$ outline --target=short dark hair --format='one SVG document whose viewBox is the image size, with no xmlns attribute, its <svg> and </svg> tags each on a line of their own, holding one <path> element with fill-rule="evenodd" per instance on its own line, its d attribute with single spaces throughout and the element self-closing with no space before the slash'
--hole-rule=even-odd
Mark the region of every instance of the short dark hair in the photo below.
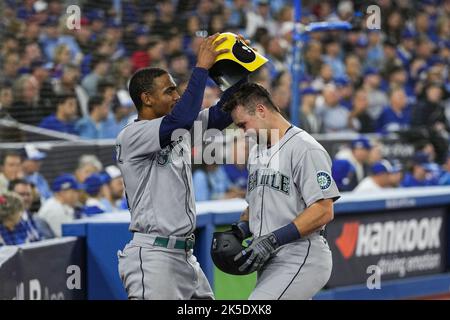
<svg viewBox="0 0 450 320">
<path fill-rule="evenodd" d="M 104 99 L 103 97 L 99 95 L 95 95 L 89 99 L 88 106 L 88 112 L 91 113 L 95 108 L 95 107 L 100 105 L 103 103 Z"/>
<path fill-rule="evenodd" d="M 1 158 L 0 159 L 0 165 L 3 166 L 7 157 L 18 157 L 22 160 L 23 158 L 21 153 L 17 151 L 13 150 L 8 150 L 3 153 Z"/>
<path fill-rule="evenodd" d="M 76 99 L 76 95 L 73 93 L 68 93 L 66 94 L 60 94 L 55 96 L 54 100 L 56 107 L 57 107 L 62 104 L 66 102 L 66 100 L 71 99 Z"/>
<path fill-rule="evenodd" d="M 106 63 L 110 61 L 109 60 L 107 56 L 102 54 L 94 54 L 91 59 L 90 64 L 90 68 L 92 72 L 95 68 L 96 68 L 98 64 L 102 63 Z"/>
<path fill-rule="evenodd" d="M 269 92 L 262 86 L 256 83 L 247 83 L 242 85 L 234 94 L 224 105 L 222 109 L 226 112 L 232 112 L 238 105 L 242 105 L 246 109 L 249 114 L 254 114 L 256 107 L 257 103 L 263 103 L 267 107 L 273 111 L 280 112 L 279 108 L 275 105 Z"/>
<path fill-rule="evenodd" d="M 98 82 L 97 91 L 99 95 L 103 95 L 107 88 L 111 88 L 116 89 L 115 83 L 110 80 L 106 79 L 103 80 L 101 80 Z"/>
<path fill-rule="evenodd" d="M 150 68 L 146 68 L 140 69 L 133 74 L 130 80 L 129 87 L 129 92 L 132 99 L 138 111 L 140 111 L 142 107 L 141 93 L 146 92 L 152 93 L 151 92 L 154 88 L 153 83 L 154 85 L 154 79 L 168 73 L 165 69 L 149 67 Z"/>
<path fill-rule="evenodd" d="M 33 184 L 24 179 L 15 179 L 11 181 L 10 181 L 8 185 L 8 190 L 10 191 L 14 191 L 15 187 L 20 184 L 30 185 L 32 188 Z"/>
</svg>

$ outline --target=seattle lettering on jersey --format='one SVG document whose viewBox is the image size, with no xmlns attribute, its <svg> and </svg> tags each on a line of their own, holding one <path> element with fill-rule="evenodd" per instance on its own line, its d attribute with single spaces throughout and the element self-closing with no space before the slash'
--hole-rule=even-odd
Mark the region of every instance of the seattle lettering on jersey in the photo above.
<svg viewBox="0 0 450 320">
<path fill-rule="evenodd" d="M 273 189 L 289 195 L 290 189 L 290 178 L 283 174 L 278 171 L 274 171 L 273 169 L 259 169 L 250 174 L 248 180 L 248 191 L 249 193 L 259 186 L 267 186 Z"/>
</svg>

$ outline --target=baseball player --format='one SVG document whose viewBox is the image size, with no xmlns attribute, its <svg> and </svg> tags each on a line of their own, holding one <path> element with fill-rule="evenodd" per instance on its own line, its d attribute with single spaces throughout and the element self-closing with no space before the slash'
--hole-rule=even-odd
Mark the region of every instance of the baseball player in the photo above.
<svg viewBox="0 0 450 320">
<path fill-rule="evenodd" d="M 233 225 L 233 229 L 243 240 L 253 234 L 253 240 L 249 246 L 235 257 L 235 261 L 247 256 L 238 270 L 245 271 L 258 271 L 257 283 L 249 299 L 311 299 L 327 282 L 331 274 L 332 266 L 332 256 L 327 242 L 323 236 L 324 226 L 333 219 L 333 202 L 339 198 L 339 192 L 331 176 L 331 160 L 325 149 L 311 136 L 305 131 L 290 124 L 280 113 L 279 109 L 273 102 L 269 93 L 261 85 L 248 83 L 242 86 L 229 102 L 225 104 L 224 111 L 230 112 L 234 123 L 248 133 L 252 131 L 260 136 L 257 144 L 252 147 L 248 161 L 249 174 L 246 199 L 249 205 L 243 213 L 239 222 Z M 269 129 L 266 137 L 260 135 Z"/>
<path fill-rule="evenodd" d="M 218 34 L 203 39 L 197 58 L 197 62 L 184 94 L 180 97 L 177 92 L 175 82 L 167 71 L 157 68 L 147 68 L 139 70 L 132 76 L 129 86 L 130 95 L 138 111 L 138 119 L 124 128 L 120 133 L 116 142 L 117 162 L 123 176 L 128 206 L 131 213 L 130 231 L 134 234 L 131 242 L 127 244 L 123 250 L 118 252 L 119 262 L 119 274 L 130 299 L 214 299 L 213 292 L 192 251 L 196 219 L 190 162 L 191 141 L 188 134 L 178 135 L 178 129 L 192 129 L 195 120 L 203 121 L 203 129 L 212 128 L 222 130 L 232 123 L 230 115 L 221 110 L 224 103 L 236 90 L 237 84 L 224 92 L 220 101 L 213 107 L 200 111 L 209 69 L 218 55 L 228 52 L 229 49 L 216 49 L 225 39 L 216 41 Z"/>
</svg>

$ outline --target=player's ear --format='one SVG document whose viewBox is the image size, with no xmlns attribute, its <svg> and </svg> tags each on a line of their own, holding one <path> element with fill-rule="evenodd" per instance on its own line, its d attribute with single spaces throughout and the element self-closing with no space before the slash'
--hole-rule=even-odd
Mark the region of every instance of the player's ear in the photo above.
<svg viewBox="0 0 450 320">
<path fill-rule="evenodd" d="M 148 92 L 142 92 L 140 96 L 142 103 L 142 104 L 147 106 L 151 106 L 153 101 L 151 100 L 153 100 L 151 96 Z"/>
<path fill-rule="evenodd" d="M 263 104 L 257 104 L 255 108 L 255 113 L 261 118 L 265 118 L 267 109 Z"/>
</svg>

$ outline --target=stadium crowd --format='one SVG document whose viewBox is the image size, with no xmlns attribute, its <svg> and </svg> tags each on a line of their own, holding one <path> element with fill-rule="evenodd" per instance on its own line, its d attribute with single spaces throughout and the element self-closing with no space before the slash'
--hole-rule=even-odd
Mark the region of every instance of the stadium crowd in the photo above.
<svg viewBox="0 0 450 320">
<path fill-rule="evenodd" d="M 248 0 L 108 1 L 4 0 L 2 4 L 0 59 L 0 118 L 78 136 L 84 139 L 114 139 L 122 128 L 137 116 L 127 89 L 127 81 L 136 69 L 148 66 L 161 67 L 170 71 L 182 91 L 193 67 L 200 37 L 217 32 L 233 32 L 243 34 L 269 62 L 250 76 L 252 81 L 260 83 L 270 91 L 277 106 L 289 118 L 292 93 L 292 56 L 293 6 L 289 0 Z M 448 152 L 450 123 L 450 0 L 305 1 L 301 19 L 304 24 L 317 21 L 350 21 L 353 30 L 311 33 L 303 44 L 300 87 L 301 103 L 298 107 L 301 128 L 312 134 L 355 133 L 359 135 L 348 147 L 338 151 L 333 162 L 333 176 L 341 191 L 365 192 L 386 188 L 440 185 L 450 185 L 450 156 Z M 83 155 L 75 172 L 63 172 L 49 184 L 39 171 L 46 154 L 29 144 L 19 152 L 4 152 L 0 166 L 0 244 L 16 244 L 61 235 L 61 224 L 81 217 L 126 208 L 120 171 L 114 166 L 105 167 L 92 155 Z M 203 166 L 193 173 L 196 201 L 245 197 L 247 171 L 234 151 L 235 164 Z M 393 133 L 414 141 L 414 156 L 406 162 L 383 158 L 383 146 L 379 139 L 369 139 L 365 134 L 378 133 L 379 138 Z M 379 5 L 381 14 L 381 29 L 369 29 L 367 21 L 366 7 L 373 4 Z M 66 9 L 72 3 L 81 7 L 80 28 L 67 28 Z M 220 91 L 211 80 L 205 90 L 203 107 L 207 108 L 217 102 Z M 245 140 L 236 138 L 231 149 L 247 149 Z M 24 201 L 16 204 L 17 196 Z"/>
</svg>

